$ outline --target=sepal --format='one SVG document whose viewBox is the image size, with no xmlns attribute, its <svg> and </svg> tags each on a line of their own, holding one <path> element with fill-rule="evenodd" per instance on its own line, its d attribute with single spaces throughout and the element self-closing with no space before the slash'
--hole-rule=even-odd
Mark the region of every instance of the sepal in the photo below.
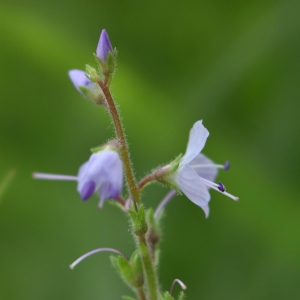
<svg viewBox="0 0 300 300">
<path fill-rule="evenodd" d="M 102 146 L 94 147 L 89 150 L 93 153 L 95 153 L 105 150 L 111 150 L 117 152 L 118 152 L 118 150 L 115 143 L 114 142 L 116 141 L 111 141 L 113 142 L 110 142 Z"/>
<path fill-rule="evenodd" d="M 165 300 L 173 300 L 173 298 L 167 290 L 166 293 L 165 291 L 163 295 L 164 299 Z"/>
<path fill-rule="evenodd" d="M 86 73 L 88 74 L 85 74 L 88 79 L 93 82 L 96 83 L 98 82 L 100 78 L 99 77 L 97 72 L 94 68 L 87 64 L 86 67 Z"/>
<path fill-rule="evenodd" d="M 132 210 L 128 210 L 129 215 L 130 215 L 132 220 L 132 224 L 135 234 L 139 236 L 143 236 L 147 232 L 148 228 L 146 220 L 144 207 L 142 204 L 139 208 L 138 213 Z"/>
<path fill-rule="evenodd" d="M 89 89 L 89 88 L 85 86 L 80 86 L 79 84 L 78 88 L 85 97 L 93 102 L 98 105 L 103 105 L 106 100 L 104 95 L 100 90 L 95 93 Z"/>
</svg>

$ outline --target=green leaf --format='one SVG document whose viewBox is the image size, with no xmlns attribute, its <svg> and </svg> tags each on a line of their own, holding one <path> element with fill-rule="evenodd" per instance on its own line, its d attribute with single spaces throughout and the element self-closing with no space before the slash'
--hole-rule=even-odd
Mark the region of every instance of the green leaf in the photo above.
<svg viewBox="0 0 300 300">
<path fill-rule="evenodd" d="M 120 256 L 119 255 L 118 260 L 120 270 L 120 274 L 121 276 L 124 280 L 126 282 L 131 286 L 137 288 L 138 286 L 138 285 L 133 268 L 132 267 L 130 264 L 124 257 Z"/>
<path fill-rule="evenodd" d="M 119 262 L 118 264 L 118 258 L 114 256 L 110 256 L 110 259 L 113 266 L 120 274 Z"/>
</svg>

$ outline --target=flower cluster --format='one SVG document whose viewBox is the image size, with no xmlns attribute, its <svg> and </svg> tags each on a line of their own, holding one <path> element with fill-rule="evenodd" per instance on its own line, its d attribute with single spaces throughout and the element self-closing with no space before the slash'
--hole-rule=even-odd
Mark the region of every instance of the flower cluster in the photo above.
<svg viewBox="0 0 300 300">
<path fill-rule="evenodd" d="M 209 189 L 213 189 L 237 201 L 238 198 L 226 192 L 225 186 L 220 182 L 214 183 L 219 168 L 226 170 L 230 169 L 227 160 L 224 165 L 216 164 L 201 153 L 209 134 L 208 130 L 202 125 L 202 120 L 195 123 L 190 132 L 187 149 L 184 155 L 179 157 L 169 164 L 148 175 L 137 184 L 134 177 L 128 149 L 120 118 L 109 88 L 115 68 L 115 63 L 116 50 L 113 49 L 106 30 L 103 30 L 97 47 L 95 57 L 101 72 L 86 64 L 86 71 L 78 70 L 69 70 L 69 77 L 78 92 L 98 105 L 104 106 L 110 112 L 116 131 L 116 139 L 92 150 L 92 154 L 87 161 L 80 166 L 77 176 L 47 174 L 43 173 L 34 173 L 33 177 L 38 179 L 61 180 L 71 180 L 77 182 L 77 190 L 83 202 L 89 199 L 98 191 L 100 200 L 98 207 L 102 208 L 104 201 L 111 199 L 118 201 L 123 210 L 131 219 L 132 229 L 137 241 L 137 249 L 129 259 L 119 251 L 111 248 L 100 248 L 83 255 L 70 266 L 72 268 L 85 258 L 95 253 L 108 251 L 119 254 L 119 258 L 111 257 L 112 263 L 122 278 L 137 294 L 140 299 L 159 300 L 172 300 L 173 285 L 177 282 L 183 290 L 187 286 L 179 279 L 174 279 L 170 292 L 161 293 L 158 287 L 155 264 L 156 265 L 155 251 L 160 239 L 160 227 L 158 217 L 161 211 L 177 192 L 185 194 L 187 198 L 204 210 L 207 219 L 209 212 L 209 206 L 210 196 Z M 160 182 L 172 188 L 157 208 L 155 212 L 151 209 L 145 210 L 140 198 L 142 190 L 149 182 Z M 123 180 L 126 179 L 129 194 L 126 201 L 122 196 Z M 184 292 L 180 293 L 179 300 L 184 299 Z M 123 299 L 134 299 L 129 296 Z M 146 290 L 148 298 L 144 295 Z"/>
</svg>

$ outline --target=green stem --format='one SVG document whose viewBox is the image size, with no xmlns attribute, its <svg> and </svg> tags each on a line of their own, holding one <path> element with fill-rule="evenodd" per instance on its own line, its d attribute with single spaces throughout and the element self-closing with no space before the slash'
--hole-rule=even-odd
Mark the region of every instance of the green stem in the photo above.
<svg viewBox="0 0 300 300">
<path fill-rule="evenodd" d="M 157 288 L 157 282 L 155 269 L 147 247 L 145 238 L 146 237 L 143 236 L 139 237 L 140 241 L 139 247 L 140 247 L 141 254 L 144 267 L 146 275 L 148 286 L 149 300 L 156 300 L 158 299 Z"/>
<path fill-rule="evenodd" d="M 127 146 L 126 140 L 121 122 L 116 106 L 112 97 L 109 89 L 107 77 L 106 77 L 104 82 L 100 80 L 98 82 L 106 98 L 112 118 L 114 123 L 117 136 L 120 143 L 120 153 L 123 163 L 124 167 L 125 175 L 130 193 L 137 203 L 140 203 L 140 194 L 137 190 L 136 185 L 134 178 L 128 151 Z"/>
</svg>

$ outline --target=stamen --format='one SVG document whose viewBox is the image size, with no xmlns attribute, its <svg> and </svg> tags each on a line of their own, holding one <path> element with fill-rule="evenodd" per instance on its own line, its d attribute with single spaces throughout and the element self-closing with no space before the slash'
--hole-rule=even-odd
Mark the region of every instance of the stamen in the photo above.
<svg viewBox="0 0 300 300">
<path fill-rule="evenodd" d="M 162 209 L 166 206 L 169 201 L 176 195 L 176 191 L 175 190 L 171 190 L 163 199 L 155 211 L 154 216 L 154 218 L 157 218 Z"/>
<path fill-rule="evenodd" d="M 227 196 L 236 201 L 240 200 L 239 199 L 239 198 L 234 196 L 230 194 L 225 191 L 223 192 L 219 190 L 220 185 L 216 184 L 205 179 L 201 177 L 200 176 L 201 180 L 205 183 L 204 184 L 217 191 Z"/>
<path fill-rule="evenodd" d="M 187 287 L 181 280 L 177 279 L 175 279 L 172 284 L 170 292 L 171 297 L 172 295 L 173 289 L 176 282 L 180 285 L 183 290 L 185 290 Z"/>
<path fill-rule="evenodd" d="M 219 181 L 219 184 L 218 189 L 222 192 L 224 193 L 226 190 L 225 186 Z"/>
<path fill-rule="evenodd" d="M 75 176 L 61 175 L 50 174 L 40 173 L 33 173 L 33 178 L 37 179 L 41 179 L 58 180 L 62 180 L 77 181 L 78 179 L 79 178 Z"/>
<path fill-rule="evenodd" d="M 192 165 L 193 168 L 208 168 L 212 167 L 219 168 L 223 168 L 224 170 L 225 166 L 224 165 L 218 164 L 200 164 L 198 165 Z"/>
<path fill-rule="evenodd" d="M 203 182 L 204 180 L 205 185 L 206 183 L 212 185 L 216 187 L 219 187 L 219 184 L 217 184 L 208 180 L 204 178 L 200 177 Z"/>
<path fill-rule="evenodd" d="M 225 161 L 224 166 L 224 171 L 226 171 L 230 168 L 230 164 L 229 161 Z"/>
<path fill-rule="evenodd" d="M 107 251 L 116 253 L 120 255 L 126 259 L 128 262 L 129 260 L 124 254 L 119 251 L 115 249 L 109 248 L 101 248 L 89 252 L 79 258 L 70 265 L 70 268 L 73 269 L 76 265 L 89 256 L 99 252 L 103 252 Z"/>
</svg>

